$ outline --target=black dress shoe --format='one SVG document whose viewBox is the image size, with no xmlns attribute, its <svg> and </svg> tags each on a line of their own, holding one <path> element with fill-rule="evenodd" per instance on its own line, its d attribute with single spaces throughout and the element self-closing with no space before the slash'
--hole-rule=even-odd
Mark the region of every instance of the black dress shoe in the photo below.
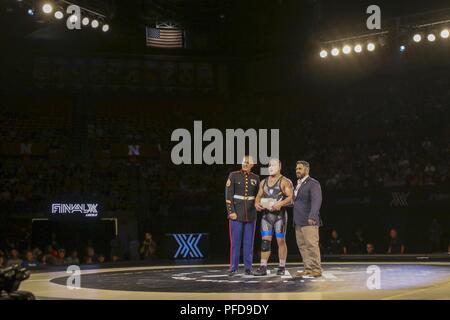
<svg viewBox="0 0 450 320">
<path fill-rule="evenodd" d="M 277 271 L 277 275 L 285 275 L 285 267 L 283 267 L 279 266 Z"/>
<path fill-rule="evenodd" d="M 251 270 L 245 270 L 245 272 L 244 272 L 246 276 L 250 276 L 254 274 L 253 273 Z"/>
<path fill-rule="evenodd" d="M 267 274 L 267 267 L 265 266 L 260 266 L 253 275 L 256 276 L 266 276 Z"/>
</svg>

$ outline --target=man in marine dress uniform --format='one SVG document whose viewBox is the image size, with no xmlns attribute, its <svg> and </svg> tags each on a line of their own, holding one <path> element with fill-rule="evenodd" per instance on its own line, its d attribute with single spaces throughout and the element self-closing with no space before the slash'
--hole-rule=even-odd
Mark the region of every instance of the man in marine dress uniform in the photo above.
<svg viewBox="0 0 450 320">
<path fill-rule="evenodd" d="M 239 267 L 241 247 L 243 243 L 244 268 L 245 275 L 252 275 L 253 248 L 257 214 L 255 206 L 255 197 L 258 191 L 259 185 L 259 176 L 251 172 L 254 163 L 252 157 L 248 155 L 244 157 L 241 170 L 230 173 L 226 184 L 225 197 L 227 212 L 227 217 L 229 221 L 230 247 L 230 276 L 236 275 Z"/>
</svg>

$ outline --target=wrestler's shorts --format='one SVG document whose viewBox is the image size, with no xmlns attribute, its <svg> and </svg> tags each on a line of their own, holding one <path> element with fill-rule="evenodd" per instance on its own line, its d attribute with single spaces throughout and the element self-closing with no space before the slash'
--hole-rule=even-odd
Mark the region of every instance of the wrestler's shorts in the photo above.
<svg viewBox="0 0 450 320">
<path fill-rule="evenodd" d="M 261 222 L 261 237 L 268 236 L 272 236 L 275 231 L 276 238 L 284 238 L 286 234 L 287 221 L 288 217 L 286 211 L 283 211 L 278 214 L 274 214 L 269 212 L 263 214 Z"/>
</svg>

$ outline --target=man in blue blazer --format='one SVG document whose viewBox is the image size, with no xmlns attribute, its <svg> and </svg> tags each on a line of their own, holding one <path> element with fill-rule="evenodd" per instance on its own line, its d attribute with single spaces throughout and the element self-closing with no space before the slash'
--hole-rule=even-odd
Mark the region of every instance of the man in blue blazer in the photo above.
<svg viewBox="0 0 450 320">
<path fill-rule="evenodd" d="M 320 277 L 322 273 L 320 252 L 319 243 L 319 227 L 323 225 L 320 216 L 320 209 L 322 201 L 322 193 L 320 183 L 309 176 L 310 166 L 308 162 L 302 160 L 296 162 L 296 175 L 298 179 L 294 194 L 293 213 L 297 244 L 303 260 L 304 267 L 304 271 L 297 273 L 297 276 L 305 276 Z"/>
</svg>

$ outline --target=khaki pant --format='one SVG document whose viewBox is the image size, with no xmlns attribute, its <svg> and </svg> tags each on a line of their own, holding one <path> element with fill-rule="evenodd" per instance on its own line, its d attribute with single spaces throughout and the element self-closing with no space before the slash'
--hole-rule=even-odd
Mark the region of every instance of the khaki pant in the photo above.
<svg viewBox="0 0 450 320">
<path fill-rule="evenodd" d="M 295 226 L 297 244 L 301 255 L 303 260 L 304 266 L 305 271 L 310 272 L 317 272 L 322 273 L 320 252 L 319 243 L 319 226 Z"/>
</svg>

